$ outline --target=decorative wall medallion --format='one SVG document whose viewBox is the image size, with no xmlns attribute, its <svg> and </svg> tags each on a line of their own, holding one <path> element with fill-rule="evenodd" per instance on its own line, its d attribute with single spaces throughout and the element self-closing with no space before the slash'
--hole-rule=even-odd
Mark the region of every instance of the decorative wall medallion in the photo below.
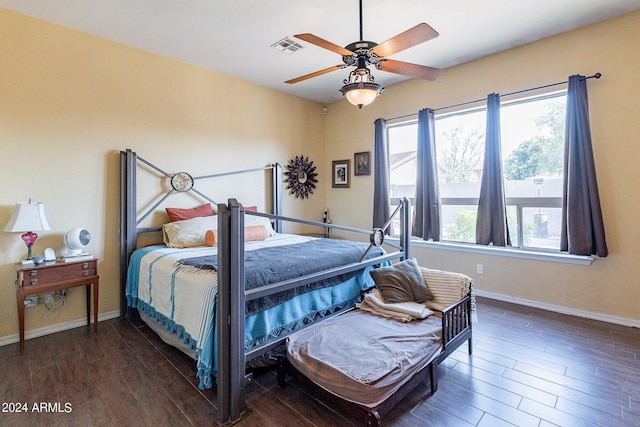
<svg viewBox="0 0 640 427">
<path fill-rule="evenodd" d="M 317 178 L 316 168 L 313 164 L 313 161 L 309 161 L 308 157 L 302 155 L 290 160 L 287 166 L 288 171 L 285 172 L 287 185 L 287 189 L 290 189 L 289 194 L 295 194 L 296 198 L 308 198 L 316 188 Z"/>
</svg>

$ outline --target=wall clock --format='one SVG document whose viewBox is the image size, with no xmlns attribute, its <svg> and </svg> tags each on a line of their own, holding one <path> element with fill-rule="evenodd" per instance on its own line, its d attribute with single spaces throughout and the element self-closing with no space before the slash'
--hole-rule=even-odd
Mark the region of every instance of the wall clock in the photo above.
<svg viewBox="0 0 640 427">
<path fill-rule="evenodd" d="M 316 168 L 313 164 L 313 161 L 309 161 L 308 157 L 305 158 L 303 154 L 290 160 L 287 166 L 288 171 L 285 172 L 287 185 L 287 189 L 290 189 L 289 194 L 295 194 L 296 198 L 308 198 L 316 188 L 317 178 Z"/>
</svg>

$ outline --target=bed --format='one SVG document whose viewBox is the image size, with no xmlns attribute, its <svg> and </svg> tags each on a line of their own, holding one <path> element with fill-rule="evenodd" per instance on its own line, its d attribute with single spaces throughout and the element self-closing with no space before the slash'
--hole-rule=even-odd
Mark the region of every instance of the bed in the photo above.
<svg viewBox="0 0 640 427">
<path fill-rule="evenodd" d="M 177 347 L 196 359 L 201 389 L 210 388 L 218 372 L 217 359 L 214 351 L 218 325 L 215 319 L 218 282 L 216 267 L 218 248 L 202 246 L 178 248 L 157 245 L 136 250 L 130 258 L 126 293 L 128 306 L 140 310 L 141 318 L 167 342 L 175 346 L 172 336 L 178 340 Z M 369 272 L 373 267 L 369 266 L 359 271 L 312 283 L 270 296 L 253 299 L 245 304 L 245 350 L 249 351 L 306 324 L 354 306 L 363 290 L 373 286 Z M 247 290 L 340 266 L 344 262 L 357 262 L 366 248 L 362 243 L 317 238 L 279 233 L 274 233 L 263 240 L 245 242 L 245 273 Z M 368 257 L 381 256 L 383 252 L 379 250 L 368 251 Z M 336 251 L 342 254 L 341 258 L 320 256 L 324 253 L 334 255 Z M 281 259 L 278 270 L 274 269 L 274 259 Z"/>
<path fill-rule="evenodd" d="M 200 387 L 218 387 L 218 423 L 226 423 L 241 418 L 245 411 L 244 392 L 246 377 L 246 362 L 256 359 L 282 345 L 290 332 L 339 313 L 353 306 L 364 288 L 371 286 L 368 272 L 373 268 L 409 256 L 408 233 L 403 233 L 399 244 L 390 244 L 396 251 L 387 253 L 379 248 L 384 236 L 384 229 L 362 230 L 285 217 L 281 213 L 282 173 L 278 163 L 261 168 L 194 177 L 185 172 L 169 173 L 140 157 L 132 149 L 120 152 L 121 168 L 120 254 L 121 258 L 121 318 L 129 317 L 134 309 L 168 341 L 177 341 L 177 346 L 197 358 Z M 140 248 L 141 234 L 166 232 L 165 227 L 141 227 L 142 221 L 153 214 L 170 195 L 192 192 L 216 206 L 215 228 L 216 244 L 210 247 L 194 246 L 175 248 L 153 245 Z M 327 244 L 338 245 L 339 249 L 323 249 L 340 253 L 342 262 L 335 264 L 295 261 L 315 269 L 298 270 L 293 276 L 279 275 L 276 281 L 254 285 L 247 260 L 264 251 Z M 270 196 L 270 213 L 250 211 L 235 199 L 220 203 L 196 189 L 194 181 L 264 170 L 271 174 L 270 185 L 264 192 Z M 330 239 L 317 239 L 281 233 L 283 221 L 366 234 L 371 242 L 353 242 L 353 254 L 346 256 L 346 242 Z M 139 212 L 137 171 L 140 167 L 156 173 L 165 183 L 156 187 L 170 188 L 164 195 Z M 246 231 L 257 223 L 268 229 L 268 238 L 246 242 Z M 394 213 L 405 231 L 408 226 L 408 202 L 406 199 Z M 270 259 L 288 260 L 290 256 L 272 255 Z M 305 253 L 307 249 L 295 249 L 292 253 Z"/>
</svg>

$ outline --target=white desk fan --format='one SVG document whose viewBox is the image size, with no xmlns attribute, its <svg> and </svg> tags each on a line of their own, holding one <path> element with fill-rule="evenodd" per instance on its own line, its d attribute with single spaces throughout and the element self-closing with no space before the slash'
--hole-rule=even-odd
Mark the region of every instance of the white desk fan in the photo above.
<svg viewBox="0 0 640 427">
<path fill-rule="evenodd" d="M 89 243 L 91 238 L 90 233 L 86 229 L 80 228 L 74 228 L 66 233 L 64 239 L 64 243 L 67 248 L 67 256 L 72 257 L 81 255 L 85 254 L 84 250 Z"/>
</svg>

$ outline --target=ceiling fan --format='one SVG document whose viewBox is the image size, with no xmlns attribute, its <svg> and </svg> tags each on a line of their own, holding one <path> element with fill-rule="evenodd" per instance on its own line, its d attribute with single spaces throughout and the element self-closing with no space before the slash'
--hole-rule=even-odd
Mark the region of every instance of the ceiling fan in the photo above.
<svg viewBox="0 0 640 427">
<path fill-rule="evenodd" d="M 337 70 L 352 66 L 356 67 L 344 81 L 344 85 L 340 90 L 349 101 L 360 108 L 371 103 L 383 89 L 374 79 L 367 66 L 373 66 L 379 70 L 426 80 L 435 80 L 442 70 L 436 68 L 394 60 L 386 58 L 389 56 L 437 37 L 439 33 L 425 23 L 421 23 L 379 44 L 363 40 L 362 9 L 362 0 L 359 2 L 360 34 L 360 41 L 354 42 L 343 48 L 331 42 L 309 33 L 298 34 L 294 37 L 341 55 L 343 63 L 292 79 L 285 81 L 285 83 L 293 84 Z"/>
</svg>

